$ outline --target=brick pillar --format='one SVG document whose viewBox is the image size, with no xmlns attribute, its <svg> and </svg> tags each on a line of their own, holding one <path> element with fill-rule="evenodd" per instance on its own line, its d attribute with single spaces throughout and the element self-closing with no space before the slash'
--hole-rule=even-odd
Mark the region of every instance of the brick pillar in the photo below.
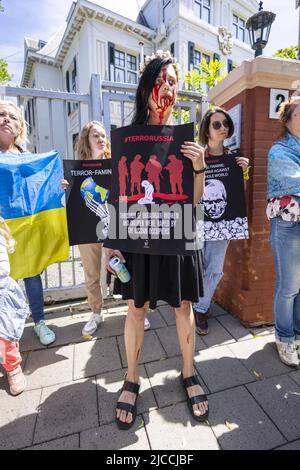
<svg viewBox="0 0 300 470">
<path fill-rule="evenodd" d="M 209 101 L 214 104 L 228 109 L 240 103 L 242 107 L 242 121 L 241 154 L 249 158 L 251 167 L 246 196 L 248 213 L 250 240 L 238 241 L 232 241 L 229 246 L 224 267 L 224 276 L 217 289 L 215 296 L 216 300 L 226 309 L 239 318 L 243 324 L 250 326 L 265 324 L 273 322 L 272 308 L 275 280 L 274 264 L 269 241 L 269 223 L 266 216 L 267 168 L 267 155 L 269 149 L 278 136 L 280 127 L 278 120 L 269 118 L 270 88 L 291 90 L 297 85 L 296 81 L 300 75 L 300 63 L 296 61 L 260 57 L 243 63 L 233 71 L 218 85 L 209 93 Z"/>
</svg>

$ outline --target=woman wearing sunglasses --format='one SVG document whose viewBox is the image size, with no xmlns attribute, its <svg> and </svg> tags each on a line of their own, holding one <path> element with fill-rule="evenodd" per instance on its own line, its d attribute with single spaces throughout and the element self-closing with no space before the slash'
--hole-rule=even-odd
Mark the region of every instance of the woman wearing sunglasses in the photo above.
<svg viewBox="0 0 300 470">
<path fill-rule="evenodd" d="M 225 257 L 229 242 L 229 240 L 215 240 L 213 241 L 204 241 L 202 252 L 203 256 L 204 270 L 203 284 L 204 290 L 204 296 L 199 298 L 198 302 L 193 305 L 196 327 L 196 332 L 200 335 L 206 335 L 208 332 L 208 324 L 207 319 L 212 298 L 216 288 L 223 274 L 223 269 Z M 205 158 L 208 163 L 210 157 L 221 156 L 230 152 L 224 146 L 224 140 L 233 135 L 234 129 L 234 125 L 230 116 L 224 109 L 217 107 L 213 107 L 206 112 L 201 122 L 199 136 L 200 143 L 206 146 L 206 154 Z M 236 163 L 244 170 L 244 178 L 247 179 L 248 175 L 248 169 L 249 159 L 242 157 L 236 157 Z"/>
</svg>

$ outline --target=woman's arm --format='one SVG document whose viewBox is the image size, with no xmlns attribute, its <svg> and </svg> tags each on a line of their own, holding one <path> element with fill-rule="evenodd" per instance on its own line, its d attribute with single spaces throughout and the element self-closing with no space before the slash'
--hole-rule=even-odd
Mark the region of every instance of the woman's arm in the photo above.
<svg viewBox="0 0 300 470">
<path fill-rule="evenodd" d="M 243 171 L 244 183 L 244 188 L 246 191 L 247 183 L 248 179 L 249 181 L 249 159 L 248 159 L 244 157 L 235 157 L 237 164 L 241 167 Z"/>
<path fill-rule="evenodd" d="M 181 150 L 184 156 L 190 159 L 192 163 L 194 171 L 194 207 L 198 204 L 203 194 L 204 188 L 205 176 L 204 178 L 205 166 L 205 149 L 195 142 L 191 142 L 187 141 L 182 145 Z"/>
<path fill-rule="evenodd" d="M 204 172 L 201 174 L 195 174 L 194 177 L 194 200 L 193 202 L 195 207 L 198 203 L 199 203 L 202 197 L 204 191 L 205 177 L 205 173 Z"/>
</svg>

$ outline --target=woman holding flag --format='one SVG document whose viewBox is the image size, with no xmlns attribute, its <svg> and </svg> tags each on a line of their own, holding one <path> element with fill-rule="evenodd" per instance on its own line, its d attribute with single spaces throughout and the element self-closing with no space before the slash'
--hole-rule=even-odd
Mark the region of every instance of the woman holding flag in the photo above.
<svg viewBox="0 0 300 470">
<path fill-rule="evenodd" d="M 14 103 L 5 101 L 0 101 L 0 157 L 5 162 L 6 155 L 10 162 L 22 155 L 23 156 L 29 154 L 23 150 L 22 145 L 26 138 L 26 124 L 21 111 Z M 25 287 L 32 315 L 35 325 L 34 330 L 41 344 L 47 346 L 55 341 L 55 333 L 45 324 L 43 290 L 41 276 L 42 275 L 38 274 L 24 279 Z M 0 198 L 0 205 L 2 210 L 3 202 Z M 31 241 L 27 239 L 26 243 L 29 244 Z M 0 192 L 0 196 L 4 193 Z M 19 197 L 17 193 L 16 199 Z"/>
</svg>

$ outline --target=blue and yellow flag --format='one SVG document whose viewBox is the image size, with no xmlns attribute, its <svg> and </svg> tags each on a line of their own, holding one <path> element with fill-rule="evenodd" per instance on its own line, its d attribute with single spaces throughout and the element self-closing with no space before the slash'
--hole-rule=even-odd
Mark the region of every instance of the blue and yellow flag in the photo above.
<svg viewBox="0 0 300 470">
<path fill-rule="evenodd" d="M 17 243 L 15 253 L 10 255 L 11 275 L 14 279 L 21 279 L 39 274 L 50 264 L 68 259 L 69 255 L 69 246 L 66 215 L 66 211 L 62 202 L 64 194 L 60 187 L 60 180 L 63 175 L 59 154 L 56 150 L 48 153 L 40 154 L 23 153 L 23 154 L 0 153 L 0 213 L 10 228 L 13 236 Z"/>
</svg>

